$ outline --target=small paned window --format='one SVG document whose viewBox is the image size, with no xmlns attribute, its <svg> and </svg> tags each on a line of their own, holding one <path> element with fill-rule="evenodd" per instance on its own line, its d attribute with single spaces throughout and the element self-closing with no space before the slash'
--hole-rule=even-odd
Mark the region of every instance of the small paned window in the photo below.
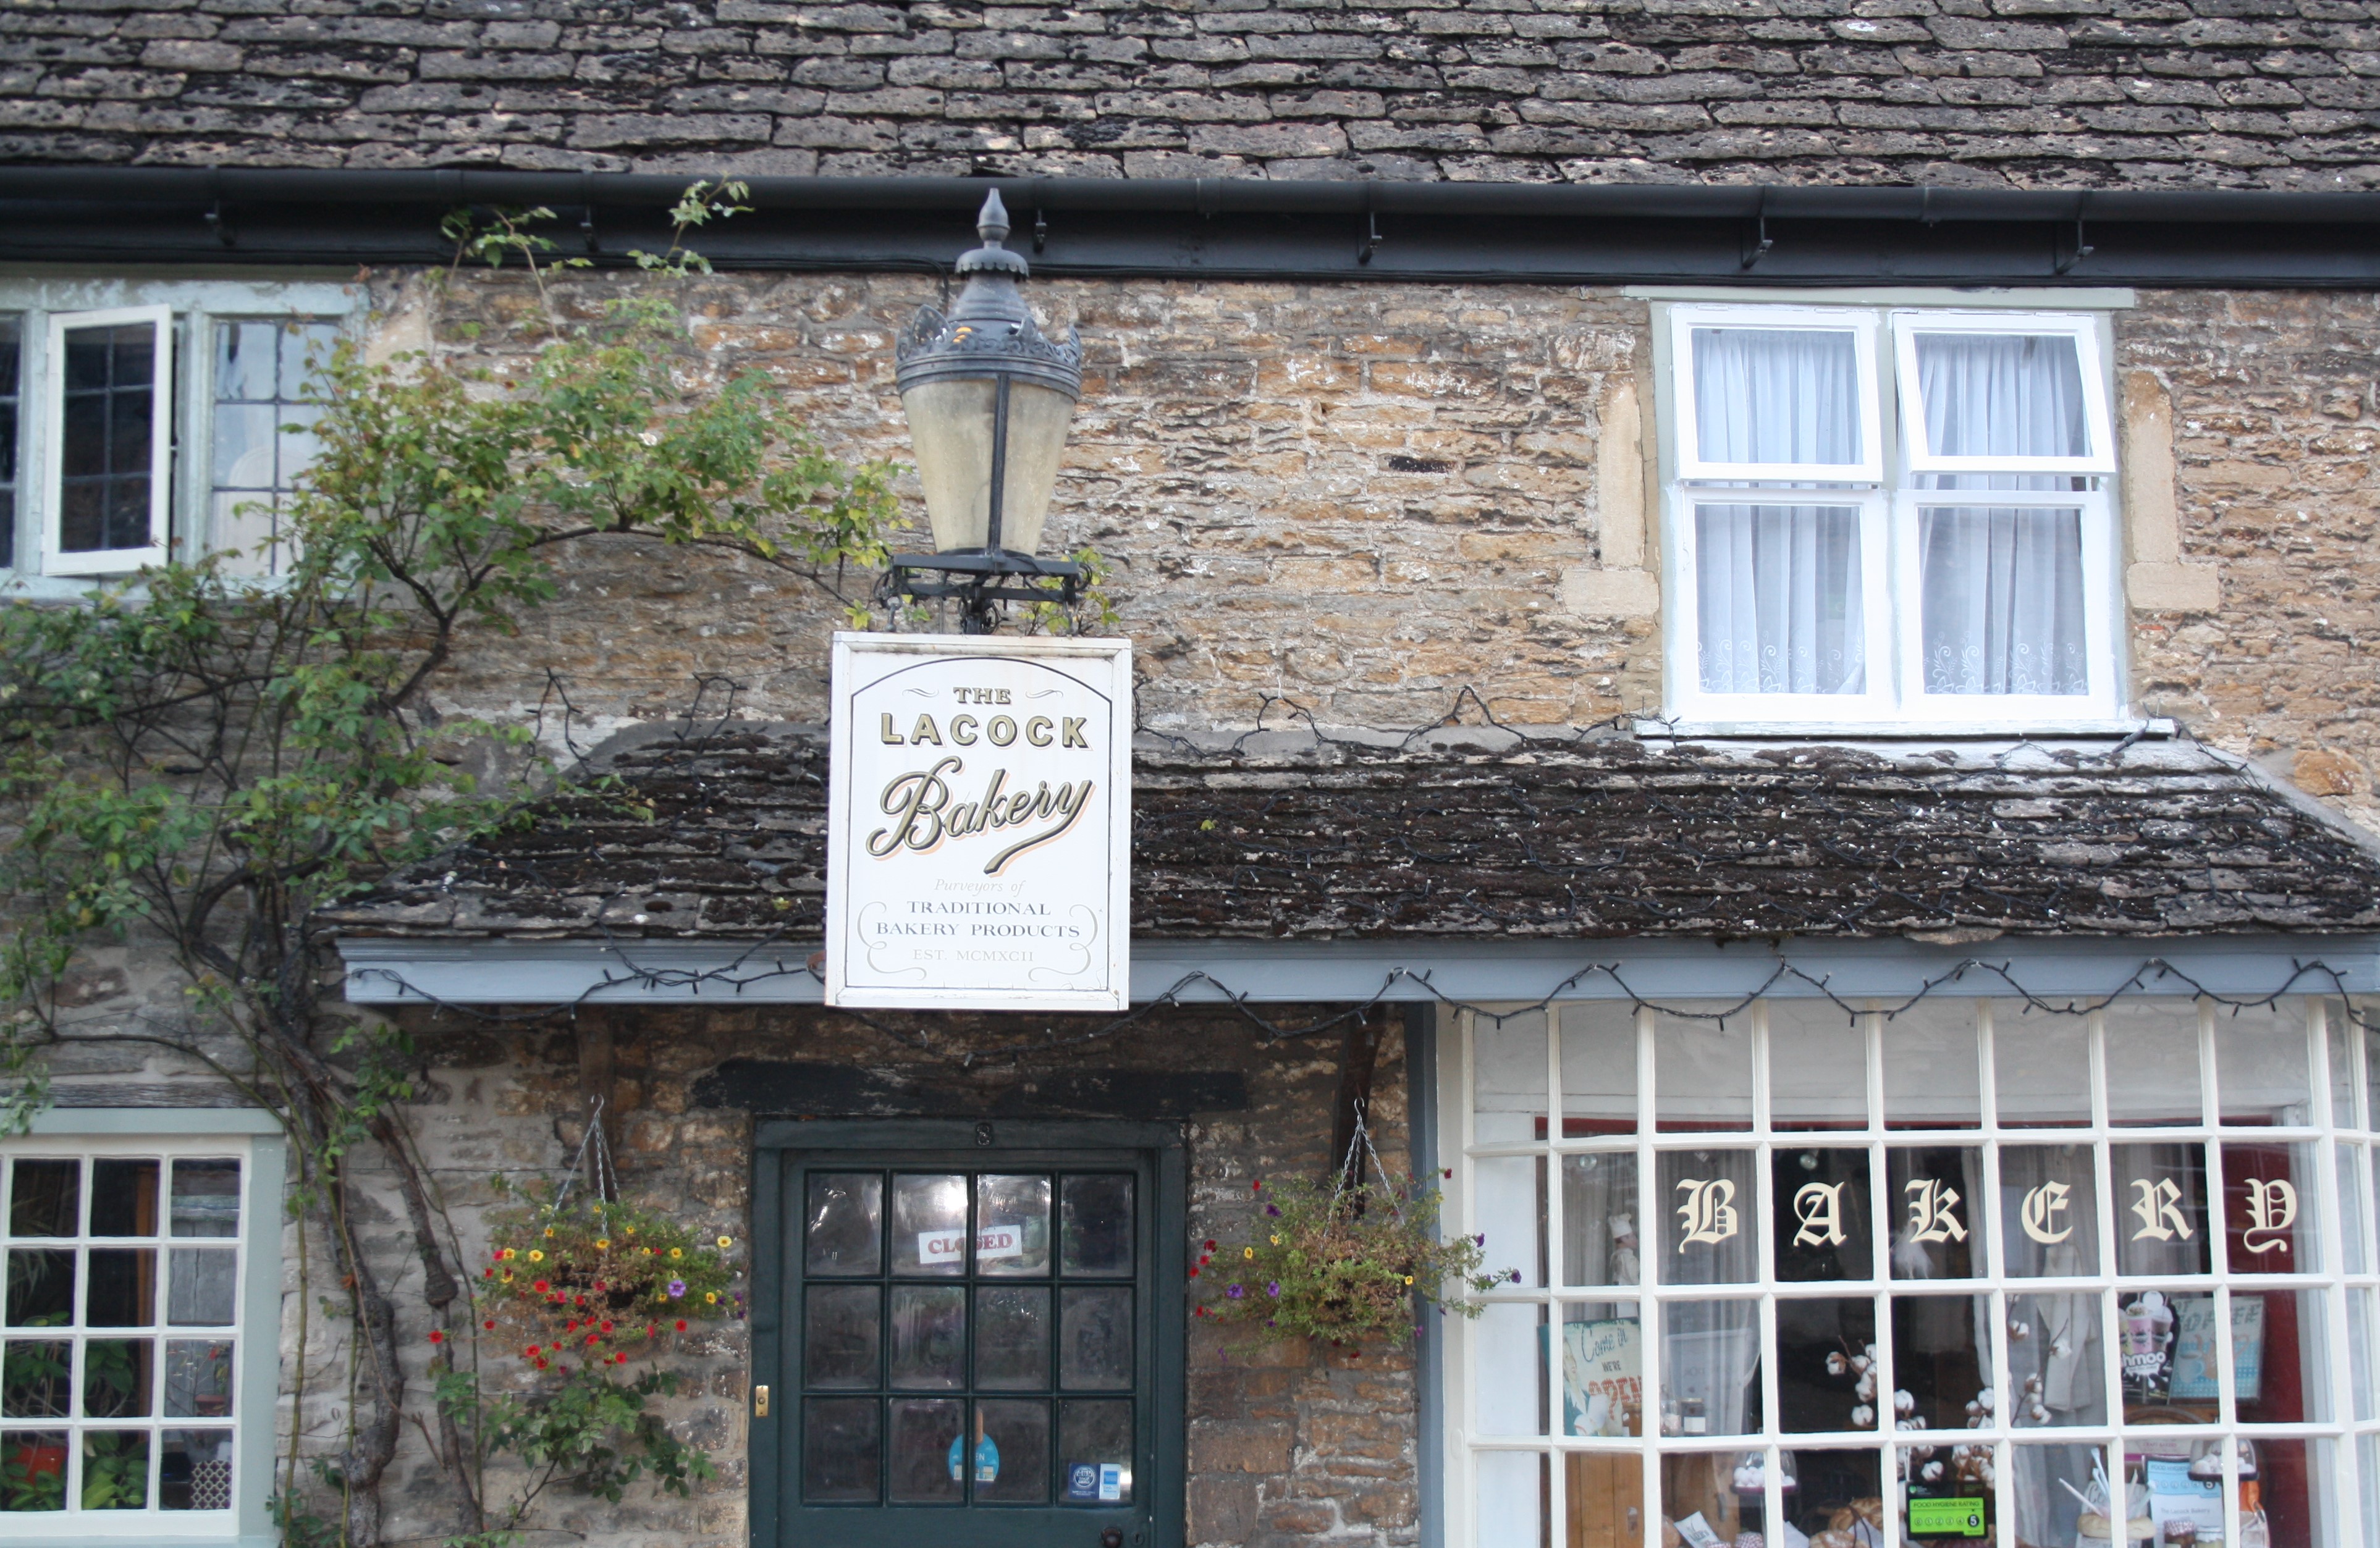
<svg viewBox="0 0 2380 1548">
<path fill-rule="evenodd" d="M 15 315 L 0 315 L 0 571 L 15 567 L 16 559 L 16 531 L 18 508 L 21 377 L 23 364 L 22 317 Z"/>
<path fill-rule="evenodd" d="M 1899 720 L 2048 725 L 2109 719 L 2119 711 L 2108 486 L 2115 469 L 2100 323 L 2085 316 L 1680 305 L 1669 311 L 1671 430 L 1666 441 L 1668 526 L 1675 565 L 1671 707 L 1689 720 L 1874 723 Z"/>
<path fill-rule="evenodd" d="M 0 1247 L 6 1257 L 5 1295 L 0 1295 L 0 1535 L 230 1534 L 236 1527 L 235 1440 L 242 1424 L 271 1421 L 239 1383 L 242 1339 L 273 1334 L 240 1326 L 252 1208 L 244 1191 L 249 1169 L 243 1142 L 196 1142 L 75 1150 L 29 1141 L 6 1154 Z"/>
<path fill-rule="evenodd" d="M 1466 1015 L 1443 1078 L 1450 1229 L 1481 1236 L 1489 1269 L 1511 1271 L 1475 1320 L 1446 1323 L 1453 1548 L 1929 1544 L 2250 1543 L 2313 1548 L 2362 1541 L 2353 1505 L 2380 1488 L 2380 1300 L 2371 1208 L 2380 1154 L 2380 1040 L 2335 1004 L 2299 999 L 2243 1010 L 2180 998 L 2126 998 L 2089 1015 L 1946 996 L 1885 1016 L 1806 998 L 1634 1010 L 1592 1003 Z"/>
<path fill-rule="evenodd" d="M 326 360 L 338 333 L 335 324 L 274 319 L 218 320 L 213 325 L 212 420 L 209 468 L 210 542 L 235 573 L 266 575 L 280 574 L 287 560 L 284 531 L 288 498 L 297 477 L 310 464 L 317 449 L 312 429 L 321 408 L 309 401 L 315 372 Z"/>
<path fill-rule="evenodd" d="M 168 308 L 135 308 L 106 311 L 53 314 L 50 320 L 52 496 L 46 549 L 60 569 L 95 574 L 116 572 L 163 561 L 170 512 L 173 323 Z"/>
</svg>

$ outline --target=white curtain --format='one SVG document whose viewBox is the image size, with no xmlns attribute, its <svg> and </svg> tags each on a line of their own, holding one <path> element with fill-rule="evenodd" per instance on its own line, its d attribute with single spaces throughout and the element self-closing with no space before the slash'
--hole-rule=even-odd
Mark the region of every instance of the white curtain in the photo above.
<svg viewBox="0 0 2380 1548">
<path fill-rule="evenodd" d="M 2019 335 L 1919 333 L 1915 345 L 1928 448 L 1941 456 L 2077 457 L 2090 454 L 2076 340 L 2070 335 Z"/>
<path fill-rule="evenodd" d="M 1697 441 L 1703 462 L 1842 465 L 1860 462 L 1859 388 L 1853 334 L 1848 331 L 1710 328 L 1692 332 Z"/>
<path fill-rule="evenodd" d="M 1993 508 L 1929 508 L 1921 512 L 1919 532 L 1923 621 L 1924 690 L 1934 694 L 2071 695 L 2089 692 L 2082 575 L 2081 514 L 2076 509 Z"/>
<path fill-rule="evenodd" d="M 1855 694 L 1865 690 L 1859 514 L 1856 508 L 1807 505 L 1698 505 L 1695 510 L 1700 681 L 1706 693 Z"/>
</svg>

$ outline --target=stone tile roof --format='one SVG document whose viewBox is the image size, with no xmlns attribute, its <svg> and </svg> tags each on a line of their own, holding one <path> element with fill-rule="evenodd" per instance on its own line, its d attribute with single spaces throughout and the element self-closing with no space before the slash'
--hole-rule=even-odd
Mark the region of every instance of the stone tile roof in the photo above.
<svg viewBox="0 0 2380 1548">
<path fill-rule="evenodd" d="M 983 171 L 1045 175 L 1351 177 L 1433 180 L 1896 183 L 2026 187 L 2364 187 L 2380 181 L 2380 6 L 2372 0 L 1091 0 L 1083 4 L 807 4 L 793 0 L 689 0 L 662 7 L 598 0 L 15 0 L 0 19 L 0 162 L 626 170 L 846 175 Z"/>
<path fill-rule="evenodd" d="M 1144 738 L 1135 758 L 1134 930 L 1141 938 L 1467 937 L 2144 935 L 2269 931 L 2331 932 L 2380 928 L 2380 854 L 2339 819 L 2191 743 L 2137 743 L 2119 749 L 1683 745 L 1620 739 L 1558 744 L 1478 732 L 1381 746 L 1269 734 L 1211 749 Z M 621 935 L 683 938 L 816 938 L 821 931 L 827 753 L 814 729 L 741 727 L 698 742 L 659 736 L 600 760 L 653 816 L 645 821 L 592 799 L 552 803 L 529 828 L 418 867 L 330 916 L 342 933 L 460 937 Z"/>
</svg>

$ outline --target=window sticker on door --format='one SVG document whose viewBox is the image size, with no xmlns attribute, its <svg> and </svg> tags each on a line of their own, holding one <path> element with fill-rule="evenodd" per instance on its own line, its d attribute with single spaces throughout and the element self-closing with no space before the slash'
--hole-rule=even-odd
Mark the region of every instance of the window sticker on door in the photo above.
<svg viewBox="0 0 2380 1548">
<path fill-rule="evenodd" d="M 1015 1225 L 990 1225 L 979 1229 L 975 1240 L 978 1261 L 1019 1257 L 1025 1252 L 1023 1227 Z M 948 1264 L 962 1262 L 965 1234 L 965 1230 L 950 1229 L 920 1232 L 917 1237 L 920 1265 Z"/>
<path fill-rule="evenodd" d="M 1121 1464 L 1073 1463 L 1067 1467 L 1064 1498 L 1070 1503 L 1119 1503 L 1126 1497 L 1128 1473 Z"/>
</svg>

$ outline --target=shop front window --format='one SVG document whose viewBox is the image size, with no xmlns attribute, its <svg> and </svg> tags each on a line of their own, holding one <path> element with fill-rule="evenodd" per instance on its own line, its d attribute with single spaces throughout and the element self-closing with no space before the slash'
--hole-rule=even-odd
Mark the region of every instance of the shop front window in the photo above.
<svg viewBox="0 0 2380 1548">
<path fill-rule="evenodd" d="M 2380 1492 L 2373 1339 L 2380 1331 L 2371 1210 L 2380 1153 L 2380 1044 L 2338 1004 L 2299 999 L 2241 1011 L 2188 999 L 2130 998 L 2091 1014 L 2058 1014 L 2017 1001 L 1937 998 L 1887 1015 L 1813 998 L 1645 1010 L 1589 1003 L 1463 1018 L 1459 1058 L 1444 1060 L 1451 1228 L 1483 1236 L 1489 1264 L 1516 1276 L 1448 1340 L 1450 1543 L 1486 1548 L 1876 1548 L 1976 1542 L 2022 1548 L 2230 1543 L 2245 1548 L 2328 1548 L 2372 1541 L 2352 1503 Z"/>
</svg>

